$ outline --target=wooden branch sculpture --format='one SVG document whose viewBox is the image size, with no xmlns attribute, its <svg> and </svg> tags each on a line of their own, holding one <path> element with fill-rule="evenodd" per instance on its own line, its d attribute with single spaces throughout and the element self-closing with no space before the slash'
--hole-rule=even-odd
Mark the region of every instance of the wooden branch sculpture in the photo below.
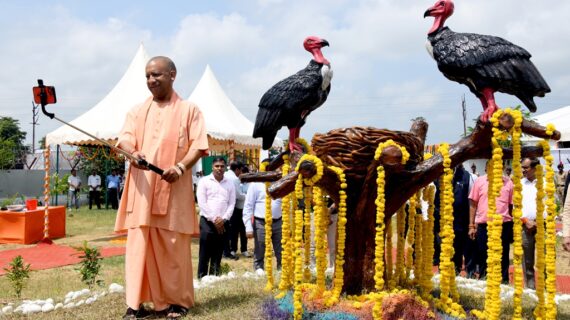
<svg viewBox="0 0 570 320">
<path fill-rule="evenodd" d="M 386 174 L 386 201 L 385 214 L 387 220 L 414 194 L 443 174 L 443 160 L 440 153 L 423 162 L 423 153 L 428 124 L 421 119 L 413 122 L 410 132 L 393 131 L 368 127 L 357 127 L 336 129 L 324 134 L 316 134 L 311 142 L 315 155 L 320 158 L 325 166 L 323 177 L 317 184 L 325 190 L 337 203 L 340 184 L 336 175 L 327 165 L 333 165 L 345 170 L 348 185 L 347 192 L 348 221 L 346 227 L 347 234 L 345 247 L 344 286 L 343 291 L 349 294 L 360 294 L 363 289 L 372 290 L 374 286 L 374 253 L 376 181 L 376 169 L 378 165 L 384 165 Z M 470 159 L 491 158 L 491 148 L 492 126 L 489 122 L 484 123 L 479 120 L 472 134 L 450 145 L 451 168 Z M 268 190 L 272 198 L 280 198 L 293 191 L 298 173 L 308 178 L 316 173 L 311 162 L 301 163 L 299 172 L 292 172 L 282 179 L 280 174 L 271 172 L 241 175 L 242 181 L 275 181 Z M 379 161 L 374 161 L 374 154 L 378 144 L 390 139 L 407 148 L 410 158 L 405 166 L 400 164 L 401 152 L 397 147 L 389 147 L 385 149 Z M 533 136 L 558 140 L 561 134 L 556 130 L 550 138 L 546 133 L 546 128 L 525 119 L 522 124 L 522 132 Z M 523 156 L 542 156 L 542 147 L 522 147 Z M 500 125 L 506 129 L 512 128 L 514 121 L 510 115 L 506 114 L 500 118 Z M 279 156 L 268 168 L 277 168 L 284 162 Z M 512 158 L 512 150 L 504 149 L 504 158 Z"/>
</svg>

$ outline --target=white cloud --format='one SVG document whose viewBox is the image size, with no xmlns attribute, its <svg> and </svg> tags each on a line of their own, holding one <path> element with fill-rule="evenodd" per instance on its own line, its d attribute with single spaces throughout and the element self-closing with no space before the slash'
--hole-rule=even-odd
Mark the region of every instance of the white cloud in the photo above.
<svg viewBox="0 0 570 320">
<path fill-rule="evenodd" d="M 482 111 L 479 102 L 465 87 L 444 78 L 424 49 L 426 33 L 434 20 L 423 17 L 423 13 L 434 1 L 359 0 L 299 1 L 260 0 L 249 2 L 219 2 L 198 5 L 192 2 L 177 1 L 167 9 L 138 4 L 132 8 L 138 14 L 123 16 L 101 13 L 90 17 L 91 4 L 79 9 L 70 5 L 42 5 L 41 9 L 24 5 L 7 8 L 0 26 L 0 40 L 3 44 L 0 65 L 0 115 L 17 117 L 31 138 L 30 113 L 31 87 L 40 76 L 49 84 L 57 85 L 59 102 L 55 107 L 64 119 L 71 120 L 101 100 L 121 77 L 140 42 L 144 41 L 150 55 L 170 54 L 178 65 L 179 73 L 176 86 L 184 97 L 189 94 L 207 63 L 211 64 L 223 88 L 248 118 L 254 121 L 258 102 L 264 92 L 276 82 L 304 67 L 311 56 L 300 46 L 307 35 L 318 35 L 328 40 L 331 46 L 322 50 L 334 69 L 331 94 L 326 104 L 312 114 L 303 130 L 308 135 L 344 126 L 367 125 L 408 130 L 411 117 L 425 116 L 430 124 L 427 142 L 456 141 L 462 130 L 459 107 L 462 93 L 466 95 L 470 120 Z M 500 1 L 481 0 L 456 3 L 455 14 L 445 23 L 456 31 L 498 35 L 527 49 L 533 54 L 533 60 L 554 91 L 545 98 L 537 100 L 541 113 L 570 103 L 569 85 L 570 55 L 570 26 L 566 21 L 570 13 L 570 3 L 563 0 L 554 0 L 542 5 L 529 0 L 510 0 Z M 39 138 L 58 125 L 42 117 Z M 517 99 L 502 94 L 497 96 L 499 104 L 505 106 L 520 104 Z M 170 29 L 158 26 L 163 17 L 176 20 Z M 136 20 L 136 15 L 151 11 L 157 18 Z"/>
</svg>

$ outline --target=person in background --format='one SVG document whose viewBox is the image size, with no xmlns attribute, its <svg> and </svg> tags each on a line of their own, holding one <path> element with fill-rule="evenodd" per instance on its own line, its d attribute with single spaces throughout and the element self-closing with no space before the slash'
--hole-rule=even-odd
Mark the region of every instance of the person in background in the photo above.
<svg viewBox="0 0 570 320">
<path fill-rule="evenodd" d="M 327 243 L 329 252 L 328 253 L 328 268 L 331 272 L 335 267 L 336 253 L 336 240 L 338 217 L 338 209 L 337 204 L 333 203 L 328 206 L 329 222 L 327 230 Z M 331 203 L 333 201 L 329 199 Z"/>
<path fill-rule="evenodd" d="M 120 178 L 117 174 L 117 170 L 116 169 L 112 169 L 111 174 L 107 176 L 106 180 L 107 190 L 107 198 L 109 204 L 110 202 L 112 209 L 115 209 L 114 210 L 118 209 L 118 191 L 120 184 Z"/>
<path fill-rule="evenodd" d="M 88 178 L 89 196 L 89 208 L 91 211 L 93 202 L 95 202 L 97 209 L 101 209 L 100 198 L 101 183 L 101 179 L 99 175 L 97 173 L 95 169 L 91 170 L 91 174 Z"/>
<path fill-rule="evenodd" d="M 254 182 L 249 185 L 244 204 L 243 219 L 247 235 L 254 238 L 254 247 L 253 264 L 254 270 L 264 270 L 265 249 L 265 225 L 266 221 L 265 214 L 265 207 L 266 195 L 265 184 L 260 182 Z M 272 235 L 271 240 L 275 257 L 277 261 L 277 270 L 281 270 L 281 258 L 282 248 L 281 244 L 282 232 L 282 222 L 281 199 L 276 199 L 271 201 L 272 220 L 271 230 L 272 228 Z"/>
<path fill-rule="evenodd" d="M 479 175 L 477 171 L 477 168 L 474 162 L 473 164 L 472 162 L 471 169 L 472 172 L 470 173 L 472 176 L 479 177 Z"/>
<path fill-rule="evenodd" d="M 536 185 L 536 166 L 540 164 L 539 160 L 535 158 L 524 158 L 521 163 L 523 174 L 523 178 L 521 179 L 522 189 L 522 223 L 523 231 L 522 236 L 523 258 L 523 270 L 525 279 L 526 287 L 531 289 L 535 289 L 535 272 L 534 268 L 535 260 L 535 237 L 537 229 L 536 216 L 537 216 L 536 199 L 537 192 Z"/>
<path fill-rule="evenodd" d="M 79 209 L 79 195 L 81 184 L 81 179 L 77 176 L 77 172 L 75 169 L 71 169 L 71 174 L 68 178 L 68 199 L 67 208 L 70 209 L 74 206 L 76 210 Z"/>
<path fill-rule="evenodd" d="M 570 252 L 570 193 L 566 193 L 566 197 L 564 202 L 564 206 L 562 210 L 562 218 L 563 228 L 562 232 L 563 234 L 562 245 L 564 249 L 565 250 L 569 252 Z"/>
<path fill-rule="evenodd" d="M 488 213 L 488 176 L 487 174 L 477 178 L 470 193 L 469 228 L 468 234 L 471 239 L 476 240 L 477 246 L 476 259 L 479 266 L 479 278 L 485 278 L 487 274 L 487 257 L 488 249 L 487 245 L 488 233 L 487 229 Z M 510 263 L 509 258 L 510 245 L 513 239 L 513 233 L 512 208 L 514 187 L 512 181 L 508 178 L 502 175 L 503 184 L 499 195 L 496 199 L 496 212 L 501 215 L 503 224 L 501 236 L 502 248 L 501 264 L 502 276 L 502 282 L 508 284 L 509 279 L 508 268 Z M 488 161 L 486 173 L 493 169 Z"/>
<path fill-rule="evenodd" d="M 241 192 L 246 196 L 250 183 L 246 182 L 242 183 L 240 185 Z M 248 251 L 247 250 L 247 242 L 246 244 L 246 252 L 242 251 L 242 255 L 245 257 L 252 257 L 252 254 Z M 242 174 L 245 174 L 250 172 L 249 167 L 246 165 L 245 164 L 242 168 Z M 247 235 L 245 228 L 245 224 L 244 224 L 244 228 L 243 230 L 246 235 L 246 240 L 247 238 L 248 240 Z M 242 223 L 244 223 L 243 221 L 243 219 L 242 218 Z"/>
<path fill-rule="evenodd" d="M 565 184 L 567 176 L 568 173 L 564 171 L 564 166 L 562 162 L 560 162 L 557 167 L 558 169 L 554 176 L 554 179 L 556 191 L 556 199 L 559 205 L 562 207 L 564 203 L 564 194 Z"/>
<path fill-rule="evenodd" d="M 239 176 L 242 172 L 242 168 L 244 165 L 238 161 L 232 161 L 230 164 L 230 170 L 224 173 L 224 177 L 232 182 L 235 188 L 236 201 L 233 213 L 230 219 L 229 241 L 226 242 L 223 256 L 226 258 L 237 260 L 238 238 L 240 242 L 240 251 L 243 253 L 247 252 L 247 238 L 245 232 L 245 227 L 242 220 L 243 214 L 243 207 L 245 198 L 245 194 L 241 191 Z"/>
<path fill-rule="evenodd" d="M 234 183 L 224 176 L 224 172 L 226 167 L 226 160 L 222 157 L 215 157 L 213 161 L 211 174 L 201 179 L 198 185 L 197 195 L 200 212 L 200 233 L 199 250 L 198 273 L 197 275 L 199 279 L 207 275 L 215 275 L 217 276 L 221 274 L 221 260 L 224 247 L 224 240 L 228 231 L 229 222 L 233 212 L 236 200 Z"/>
</svg>

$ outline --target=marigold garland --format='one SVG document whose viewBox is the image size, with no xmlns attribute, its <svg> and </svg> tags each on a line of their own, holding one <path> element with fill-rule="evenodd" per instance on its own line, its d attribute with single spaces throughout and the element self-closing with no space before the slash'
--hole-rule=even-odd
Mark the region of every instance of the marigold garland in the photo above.
<svg viewBox="0 0 570 320">
<path fill-rule="evenodd" d="M 424 274 L 422 269 L 423 265 L 424 253 L 422 245 L 423 243 L 423 233 L 424 225 L 423 216 L 420 214 L 415 214 L 415 227 L 416 225 L 415 246 L 414 274 L 415 278 L 414 282 L 419 285 L 423 282 Z M 420 197 L 420 192 L 416 193 L 417 204 L 421 206 Z"/>
<path fill-rule="evenodd" d="M 346 234 L 346 226 L 347 220 L 346 216 L 347 212 L 347 208 L 346 203 L 347 197 L 345 189 L 347 188 L 346 177 L 342 169 L 332 166 L 327 167 L 334 171 L 339 178 L 340 184 L 339 198 L 340 198 L 338 210 L 337 233 L 336 254 L 332 294 L 329 299 L 326 300 L 325 305 L 330 306 L 338 302 L 344 282 L 344 271 L 343 269 L 345 260 L 344 259 Z"/>
<path fill-rule="evenodd" d="M 374 160 L 379 160 L 382 152 L 386 147 L 391 146 L 397 147 L 401 151 L 402 155 L 401 164 L 403 164 L 407 163 L 407 162 L 410 157 L 410 155 L 406 148 L 393 141 L 394 140 L 390 139 L 384 142 L 379 144 L 375 152 Z"/>
<path fill-rule="evenodd" d="M 383 166 L 377 166 L 377 197 L 375 202 L 376 206 L 376 217 L 375 250 L 375 273 L 374 277 L 375 283 L 375 289 L 379 291 L 384 288 L 384 230 L 385 226 L 384 222 L 385 198 L 385 174 Z"/>
<path fill-rule="evenodd" d="M 499 111 L 506 114 L 510 114 L 514 120 L 514 125 L 509 131 L 512 139 L 513 157 L 512 165 L 513 175 L 512 181 L 514 186 L 513 199 L 513 259 L 514 271 L 513 275 L 514 283 L 513 306 L 514 310 L 513 319 L 522 319 L 522 305 L 523 281 L 522 259 L 523 255 L 522 242 L 522 223 L 521 219 L 522 215 L 522 185 L 521 181 L 522 177 L 521 158 L 521 144 L 520 140 L 521 134 L 521 127 L 523 119 L 521 111 L 508 108 L 504 111 L 500 110 Z"/>
<path fill-rule="evenodd" d="M 545 317 L 545 251 L 537 248 L 545 248 L 545 224 L 543 214 L 536 214 L 537 231 L 535 236 L 536 244 L 535 242 L 536 254 L 536 286 L 537 304 L 534 311 L 534 315 L 536 319 L 544 319 Z M 543 200 L 545 195 L 544 190 L 544 177 L 543 168 L 540 164 L 536 166 L 536 187 L 537 191 L 536 198 L 536 213 L 544 212 L 544 202 Z"/>
<path fill-rule="evenodd" d="M 423 244 L 424 248 L 423 261 L 424 265 L 422 269 L 425 273 L 423 280 L 420 286 L 422 289 L 422 297 L 425 299 L 432 296 L 429 295 L 433 289 L 433 284 L 431 280 L 434 250 L 434 235 L 433 231 L 434 227 L 434 215 L 435 207 L 434 203 L 435 197 L 435 186 L 432 184 L 425 188 L 424 189 L 424 198 L 428 203 L 428 218 L 425 225 L 424 231 Z"/>
<path fill-rule="evenodd" d="M 318 182 L 322 177 L 324 171 L 324 167 L 322 162 L 318 157 L 308 154 L 304 154 L 299 160 L 296 167 L 296 171 L 299 172 L 300 166 L 303 161 L 308 161 L 313 162 L 316 168 L 316 174 L 310 178 L 304 179 L 303 178 L 303 182 L 308 186 L 311 186 Z M 302 175 L 299 176 L 302 178 Z"/>
<path fill-rule="evenodd" d="M 310 186 L 304 188 L 304 204 L 305 206 L 304 215 L 304 267 L 303 276 L 304 282 L 309 282 L 311 279 L 311 273 L 310 269 L 311 261 L 311 216 L 313 188 Z"/>
<path fill-rule="evenodd" d="M 282 269 L 279 287 L 282 297 L 285 295 L 287 290 L 291 289 L 293 283 L 290 275 L 293 273 L 293 254 L 292 249 L 293 247 L 291 227 L 291 217 L 290 213 L 291 201 L 291 193 L 282 198 L 282 237 L 281 241 L 282 245 L 282 262 L 281 260 Z M 284 177 L 289 173 L 290 167 L 288 154 L 283 156 L 284 163 L 282 167 L 282 176 Z"/>
<path fill-rule="evenodd" d="M 325 243 L 326 230 L 328 226 L 328 221 L 321 188 L 314 186 L 314 193 L 315 204 L 314 209 L 314 215 L 315 233 L 314 237 L 315 245 L 316 275 L 317 292 L 320 293 L 324 292 L 325 288 L 325 272 L 327 265 L 327 261 Z"/>
<path fill-rule="evenodd" d="M 444 173 L 440 180 L 440 236 L 442 240 L 440 259 L 440 273 L 441 277 L 440 284 L 440 298 L 435 301 L 435 306 L 450 315 L 457 318 L 466 318 L 465 312 L 459 303 L 459 298 L 455 282 L 455 266 L 452 259 L 454 252 L 453 243 L 454 239 L 453 224 L 453 186 L 452 182 L 453 176 L 453 171 L 451 168 L 451 162 L 448 144 L 441 144 L 438 149 L 443 158 Z"/>
<path fill-rule="evenodd" d="M 295 235 L 294 239 L 295 253 L 295 268 L 294 277 L 295 275 L 294 293 L 293 297 L 294 303 L 294 320 L 301 320 L 303 315 L 302 294 L 303 272 L 303 262 L 304 258 L 303 251 L 303 211 L 299 209 L 295 209 Z M 299 200 L 303 199 L 303 179 L 300 174 L 295 186 L 295 191 L 296 199 Z"/>
<path fill-rule="evenodd" d="M 271 291 L 273 288 L 273 276 L 272 263 L 273 259 L 272 252 L 272 243 L 271 239 L 272 235 L 272 220 L 271 199 L 268 190 L 270 183 L 266 182 L 265 184 L 266 188 L 265 211 L 265 252 L 264 261 L 265 269 L 267 277 L 267 282 L 265 288 L 266 291 Z M 267 162 L 263 162 L 261 166 L 261 170 L 262 172 L 266 171 Z"/>
<path fill-rule="evenodd" d="M 546 162 L 545 167 L 546 172 L 545 177 L 546 184 L 545 188 L 546 194 L 546 233 L 545 238 L 546 254 L 545 258 L 546 274 L 546 296 L 545 303 L 546 319 L 556 319 L 557 310 L 555 301 L 556 287 L 556 276 L 555 272 L 556 264 L 556 225 L 555 221 L 556 211 L 554 177 L 553 165 L 554 159 L 550 151 L 549 141 L 545 139 L 540 142 L 543 149 L 543 156 Z M 549 124 L 547 127 L 550 136 L 555 129 L 553 125 Z"/>
<path fill-rule="evenodd" d="M 394 277 L 396 278 L 399 285 L 404 285 L 406 280 L 405 261 L 404 255 L 405 253 L 404 246 L 405 248 L 405 221 L 406 217 L 405 206 L 404 204 L 397 212 L 397 241 L 396 264 L 396 268 Z"/>
</svg>

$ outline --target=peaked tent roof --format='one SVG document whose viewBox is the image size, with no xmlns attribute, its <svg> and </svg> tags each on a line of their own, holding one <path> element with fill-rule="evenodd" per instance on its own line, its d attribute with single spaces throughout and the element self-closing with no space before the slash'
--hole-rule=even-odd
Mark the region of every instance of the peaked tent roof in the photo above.
<svg viewBox="0 0 570 320">
<path fill-rule="evenodd" d="M 248 119 L 238 110 L 225 93 L 215 76 L 209 65 L 207 65 L 201 79 L 188 99 L 198 105 L 204 116 L 208 133 L 213 140 L 210 147 L 215 150 L 215 146 L 221 141 L 233 141 L 233 149 L 240 149 L 240 146 L 251 146 L 260 147 L 262 143 L 261 139 L 252 137 L 254 124 Z M 282 146 L 282 139 L 276 138 L 273 144 L 274 148 Z"/>
<path fill-rule="evenodd" d="M 142 43 L 141 43 L 127 70 L 123 76 L 111 91 L 102 100 L 89 110 L 70 122 L 72 124 L 92 134 L 101 139 L 111 142 L 116 141 L 117 136 L 123 125 L 127 113 L 135 104 L 140 102 L 142 97 L 148 97 L 150 94 L 146 85 L 145 74 L 145 67 L 149 57 Z M 89 145 L 101 144 L 88 136 L 66 125 L 64 125 L 46 135 L 46 145 L 60 144 Z"/>
<path fill-rule="evenodd" d="M 545 126 L 549 123 L 553 124 L 557 130 L 561 132 L 561 136 L 560 141 L 570 141 L 570 106 L 566 106 L 549 112 L 544 113 L 534 117 L 535 121 L 536 122 L 544 126 Z M 522 138 L 522 140 L 527 141 L 537 141 L 542 139 L 531 136 L 527 136 Z"/>
</svg>

